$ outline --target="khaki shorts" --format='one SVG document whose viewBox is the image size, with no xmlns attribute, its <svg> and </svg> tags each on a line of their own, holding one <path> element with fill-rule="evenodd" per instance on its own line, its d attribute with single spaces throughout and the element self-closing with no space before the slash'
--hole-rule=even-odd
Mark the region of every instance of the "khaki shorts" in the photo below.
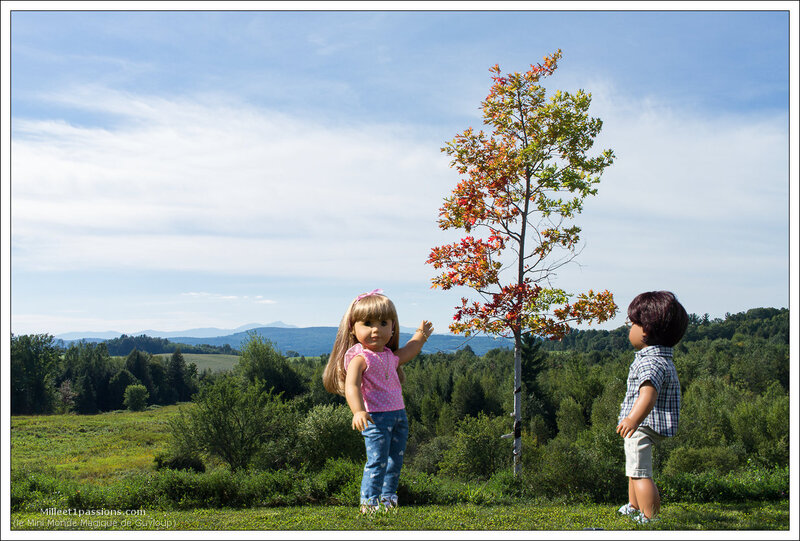
<svg viewBox="0 0 800 541">
<path fill-rule="evenodd" d="M 652 457 L 652 446 L 665 438 L 648 427 L 640 427 L 629 437 L 624 439 L 624 445 L 626 461 L 626 476 L 634 478 L 652 478 L 653 474 Z"/>
</svg>

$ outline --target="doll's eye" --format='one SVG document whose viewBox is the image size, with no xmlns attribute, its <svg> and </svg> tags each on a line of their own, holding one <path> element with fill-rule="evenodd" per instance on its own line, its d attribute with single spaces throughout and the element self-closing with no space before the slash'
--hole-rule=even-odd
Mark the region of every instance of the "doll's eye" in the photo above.
<svg viewBox="0 0 800 541">
<path fill-rule="evenodd" d="M 381 326 L 385 327 L 389 325 L 389 322 L 385 320 L 384 320 L 382 321 L 381 322 Z"/>
</svg>

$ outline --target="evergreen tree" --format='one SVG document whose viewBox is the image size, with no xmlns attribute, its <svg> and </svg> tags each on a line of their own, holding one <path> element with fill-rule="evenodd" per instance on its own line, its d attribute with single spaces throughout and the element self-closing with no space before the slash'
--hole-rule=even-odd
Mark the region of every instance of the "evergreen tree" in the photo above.
<svg viewBox="0 0 800 541">
<path fill-rule="evenodd" d="M 84 372 L 79 378 L 76 386 L 75 399 L 75 408 L 78 414 L 93 414 L 98 412 L 96 391 L 92 382 L 92 378 L 88 372 Z"/>
<path fill-rule="evenodd" d="M 150 355 L 134 349 L 126 358 L 125 365 L 126 369 L 138 379 L 147 389 L 150 396 L 154 396 L 154 388 L 150 370 L 149 359 Z"/>
<path fill-rule="evenodd" d="M 27 414 L 50 413 L 53 408 L 55 399 L 53 389 L 52 373 L 58 358 L 58 350 L 55 346 L 53 337 L 46 334 L 32 335 L 12 336 L 11 343 L 11 411 L 15 414 Z"/>
<path fill-rule="evenodd" d="M 109 383 L 109 394 L 111 398 L 112 409 L 118 410 L 124 408 L 124 396 L 126 388 L 135 384 L 140 384 L 140 382 L 128 369 L 123 368 L 112 377 Z"/>
<path fill-rule="evenodd" d="M 191 391 L 189 381 L 189 376 L 187 366 L 179 346 L 171 356 L 167 368 L 167 384 L 170 394 L 168 403 L 180 402 L 189 400 L 191 396 Z"/>
</svg>

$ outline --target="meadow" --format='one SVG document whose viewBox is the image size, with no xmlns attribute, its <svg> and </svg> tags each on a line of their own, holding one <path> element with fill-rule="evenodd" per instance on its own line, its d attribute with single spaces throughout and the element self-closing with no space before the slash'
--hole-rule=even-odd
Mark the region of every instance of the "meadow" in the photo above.
<svg viewBox="0 0 800 541">
<path fill-rule="evenodd" d="M 185 353 L 183 356 L 187 364 L 194 363 L 197 367 L 198 373 L 208 369 L 213 372 L 230 370 L 239 362 L 239 355 L 213 354 L 199 354 Z M 162 358 L 166 363 L 172 355 L 163 354 L 157 356 Z"/>
<path fill-rule="evenodd" d="M 404 530 L 572 530 L 596 529 L 611 530 L 785 530 L 789 528 L 789 501 L 752 501 L 713 503 L 664 502 L 660 522 L 642 527 L 616 514 L 617 502 L 597 504 L 555 500 L 529 500 L 507 497 L 496 500 L 485 492 L 486 485 L 453 482 L 447 489 L 454 492 L 454 504 L 415 504 L 402 507 L 395 513 L 366 517 L 358 515 L 355 505 L 329 501 L 312 504 L 289 499 L 264 505 L 198 507 L 191 503 L 165 505 L 156 501 L 143 506 L 107 503 L 129 501 L 137 483 L 156 484 L 163 481 L 153 467 L 155 456 L 169 445 L 169 422 L 187 403 L 135 412 L 111 412 L 95 415 L 12 416 L 11 425 L 12 501 L 11 526 L 13 530 Z M 312 493 L 321 481 L 317 478 L 297 487 L 299 492 Z M 341 490 L 348 493 L 357 489 L 350 478 Z M 351 478 L 358 475 L 359 464 L 344 471 Z M 188 475 L 171 477 L 183 481 L 200 479 Z M 225 472 L 222 465 L 213 465 L 210 473 Z M 108 498 L 111 493 L 116 499 L 91 499 L 96 497 Z M 104 514 L 89 514 L 101 510 Z"/>
</svg>

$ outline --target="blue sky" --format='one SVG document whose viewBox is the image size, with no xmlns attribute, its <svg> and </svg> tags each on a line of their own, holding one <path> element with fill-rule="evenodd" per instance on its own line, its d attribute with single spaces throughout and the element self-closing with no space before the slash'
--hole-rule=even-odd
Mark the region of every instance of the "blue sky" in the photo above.
<svg viewBox="0 0 800 541">
<path fill-rule="evenodd" d="M 280 321 L 299 326 L 336 326 L 349 301 L 359 293 L 381 287 L 395 301 L 404 327 L 428 318 L 444 333 L 460 297 L 469 290 L 445 292 L 429 288 L 434 269 L 424 264 L 431 247 L 455 240 L 457 233 L 437 230 L 438 209 L 458 179 L 441 147 L 467 127 L 481 128 L 479 105 L 488 92 L 490 66 L 520 72 L 560 47 L 564 56 L 546 88 L 593 93 L 592 114 L 605 122 L 595 149 L 613 148 L 617 158 L 577 221 L 586 244 L 575 265 L 563 268 L 554 283 L 570 292 L 610 289 L 622 310 L 604 329 L 621 325 L 630 299 L 643 290 L 668 289 L 677 293 L 689 312 L 720 317 L 759 306 L 790 306 L 790 113 L 790 40 L 790 2 L 760 3 L 782 11 L 719 11 L 724 4 L 696 4 L 714 11 L 536 11 L 537 3 L 519 3 L 514 11 L 458 11 L 448 2 L 445 11 L 381 11 L 379 4 L 346 4 L 376 7 L 375 11 L 70 11 L 14 11 L 10 13 L 10 99 L 11 167 L 4 165 L 3 182 L 10 176 L 8 238 L 11 331 L 18 334 L 46 332 L 171 330 Z"/>
</svg>

